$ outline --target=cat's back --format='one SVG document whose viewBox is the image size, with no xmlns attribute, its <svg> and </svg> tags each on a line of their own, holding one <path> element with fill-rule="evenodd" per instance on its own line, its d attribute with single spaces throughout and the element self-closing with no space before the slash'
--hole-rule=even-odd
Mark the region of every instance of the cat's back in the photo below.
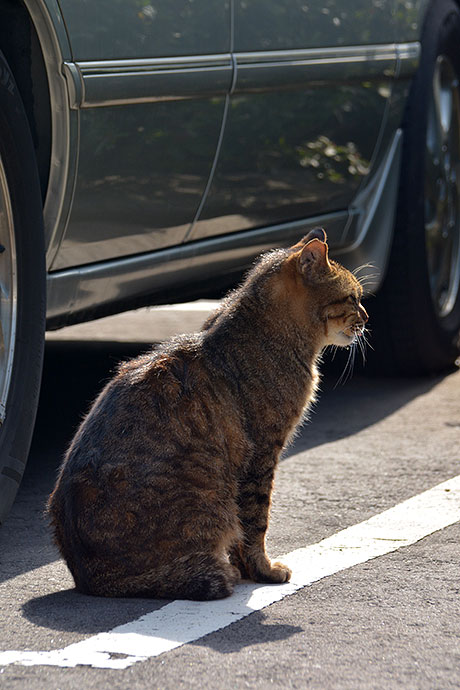
<svg viewBox="0 0 460 690">
<path fill-rule="evenodd" d="M 148 484 L 154 476 L 171 473 L 173 467 L 177 475 L 192 458 L 199 454 L 206 456 L 229 456 L 241 458 L 246 450 L 238 407 L 202 349 L 202 333 L 174 339 L 135 359 L 122 363 L 113 377 L 99 395 L 77 432 L 63 461 L 57 486 L 61 493 L 69 493 L 72 485 L 80 484 L 96 486 L 106 493 L 106 488 L 120 477 L 128 478 L 130 487 Z"/>
<path fill-rule="evenodd" d="M 163 438 L 167 432 L 169 420 L 173 419 L 190 391 L 199 387 L 198 380 L 205 374 L 200 363 L 200 335 L 177 338 L 160 345 L 146 353 L 120 364 L 115 374 L 98 395 L 75 435 L 64 460 L 63 467 L 68 470 L 77 471 L 88 466 L 95 470 L 104 462 L 127 464 L 130 458 L 140 454 L 143 439 L 149 432 L 151 440 L 149 451 L 151 457 L 154 446 L 155 437 L 160 430 Z"/>
</svg>

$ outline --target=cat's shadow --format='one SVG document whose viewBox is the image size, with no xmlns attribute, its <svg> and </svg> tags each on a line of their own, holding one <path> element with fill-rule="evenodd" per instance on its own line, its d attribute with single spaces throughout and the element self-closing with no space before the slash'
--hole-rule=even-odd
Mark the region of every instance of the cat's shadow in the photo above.
<svg viewBox="0 0 460 690">
<path fill-rule="evenodd" d="M 229 654 L 238 652 L 245 648 L 273 642 L 281 642 L 291 638 L 298 634 L 305 632 L 304 628 L 283 623 L 268 623 L 266 614 L 261 611 L 254 611 L 247 617 L 240 621 L 238 625 L 233 624 L 223 629 L 192 642 L 194 646 L 209 648 L 221 654 Z"/>
<path fill-rule="evenodd" d="M 29 600 L 22 607 L 22 612 L 25 618 L 35 625 L 50 629 L 75 633 L 96 634 L 124 624 L 165 606 L 168 602 L 163 600 L 133 598 L 113 599 L 83 595 L 72 588 L 49 593 Z"/>
<path fill-rule="evenodd" d="M 166 606 L 168 601 L 149 599 L 110 599 L 81 595 L 72 588 L 32 599 L 22 606 L 23 616 L 36 626 L 65 632 L 92 635 L 110 630 Z M 212 636 L 207 635 L 191 643 L 198 646 L 205 646 L 224 654 L 236 652 L 246 647 L 264 643 L 285 640 L 304 631 L 302 627 L 285 624 L 268 623 L 264 612 L 248 610 L 250 622 L 245 618 L 237 622 L 244 627 L 226 626 L 225 632 L 215 631 Z"/>
</svg>

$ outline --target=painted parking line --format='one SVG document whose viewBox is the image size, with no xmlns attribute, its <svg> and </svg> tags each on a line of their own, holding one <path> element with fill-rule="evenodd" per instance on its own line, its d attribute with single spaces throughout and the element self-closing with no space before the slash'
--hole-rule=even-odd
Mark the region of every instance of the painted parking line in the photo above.
<svg viewBox="0 0 460 690">
<path fill-rule="evenodd" d="M 220 300 L 198 300 L 190 302 L 167 305 L 161 305 L 150 308 L 150 311 L 183 311 L 188 312 L 192 311 L 205 312 L 210 312 L 216 310 L 220 304 Z"/>
<path fill-rule="evenodd" d="M 321 579 L 411 544 L 460 520 L 460 475 L 445 482 L 365 521 L 344 530 L 318 543 L 294 551 L 280 558 L 294 570 L 291 582 L 283 585 L 266 585 L 242 584 L 237 586 L 233 595 L 227 599 L 212 602 L 174 601 L 137 619 L 58 650 L 48 652 L 14 651 L 0 651 L 0 666 L 11 664 L 71 667 L 82 665 L 98 668 L 124 669 L 138 662 L 157 656 L 223 628 Z"/>
</svg>

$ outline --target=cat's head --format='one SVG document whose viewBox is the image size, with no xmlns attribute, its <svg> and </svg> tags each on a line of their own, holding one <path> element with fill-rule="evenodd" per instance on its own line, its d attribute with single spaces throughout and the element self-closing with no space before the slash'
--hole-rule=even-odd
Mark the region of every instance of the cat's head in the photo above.
<svg viewBox="0 0 460 690">
<path fill-rule="evenodd" d="M 308 311 L 309 317 L 318 323 L 323 341 L 323 346 L 328 345 L 348 346 L 363 334 L 368 315 L 361 303 L 363 290 L 357 278 L 348 270 L 336 262 L 329 259 L 326 233 L 320 227 L 309 233 L 299 242 L 290 249 L 289 257 L 286 263 L 291 280 L 291 291 L 293 278 L 296 287 L 291 294 L 299 307 Z"/>
</svg>

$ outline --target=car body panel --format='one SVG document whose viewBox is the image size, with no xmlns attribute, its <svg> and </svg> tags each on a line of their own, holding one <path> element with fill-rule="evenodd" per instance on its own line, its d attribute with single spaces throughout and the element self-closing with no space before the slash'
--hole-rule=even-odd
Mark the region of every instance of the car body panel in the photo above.
<svg viewBox="0 0 460 690">
<path fill-rule="evenodd" d="M 395 39 L 393 10 L 394 0 L 315 0 L 291 0 L 283 4 L 277 0 L 235 0 L 235 51 L 243 51 L 311 48 L 329 46 L 346 46 L 391 42 Z"/>
<path fill-rule="evenodd" d="M 79 170 L 70 220 L 52 269 L 60 269 L 154 250 L 182 243 L 195 216 L 206 186 L 219 135 L 223 109 L 223 99 L 216 98 L 211 100 L 189 99 L 173 102 L 126 106 L 122 109 L 115 107 L 98 108 L 82 110 L 80 116 L 80 149 Z"/>
<path fill-rule="evenodd" d="M 395 41 L 418 41 L 421 39 L 422 29 L 425 17 L 430 0 L 395 0 L 394 16 L 395 30 Z M 458 0 L 454 0 L 456 1 L 458 5 Z"/>
<path fill-rule="evenodd" d="M 213 0 L 205 6 L 181 0 L 165 0 L 152 6 L 138 1 L 102 0 L 90 3 L 61 0 L 61 6 L 68 30 L 74 59 L 65 64 L 71 108 L 79 112 L 79 166 L 71 214 L 58 252 L 52 264 L 53 270 L 151 251 L 181 243 L 194 220 L 209 177 L 221 128 L 223 109 L 222 95 L 230 89 L 232 70 L 230 55 L 230 5 Z M 188 56 L 197 43 L 203 51 L 203 56 Z"/>
<path fill-rule="evenodd" d="M 333 253 L 351 263 L 363 255 L 358 247 L 376 247 L 383 270 L 391 239 L 390 223 L 382 221 L 380 196 L 393 204 L 396 191 L 389 179 L 398 175 L 401 141 L 400 124 L 410 82 L 418 64 L 420 30 L 427 4 L 425 0 L 408 4 L 399 0 L 318 0 L 283 3 L 266 0 L 211 0 L 198 4 L 177 0 L 164 0 L 154 5 L 142 0 L 59 0 L 25 0 L 41 42 L 47 33 L 53 33 L 54 51 L 44 50 L 52 95 L 53 131 L 63 130 L 54 140 L 51 156 L 56 172 L 50 178 L 45 217 L 48 238 L 49 294 L 49 321 L 52 326 L 89 317 L 99 310 L 120 308 L 132 298 L 162 300 L 172 284 L 170 268 L 177 259 L 175 284 L 207 274 L 211 281 L 224 273 L 236 273 L 262 247 L 283 244 L 318 222 L 327 228 Z M 219 254 L 220 258 L 217 273 L 208 262 Z M 164 265 L 164 291 L 159 276 Z M 150 284 L 147 266 L 153 267 Z M 384 231 L 386 239 L 374 237 Z M 247 249 L 238 251 L 240 241 Z"/>
<path fill-rule="evenodd" d="M 199 218 L 187 239 L 197 239 L 346 209 L 373 171 L 371 163 L 375 155 L 399 61 L 398 50 L 394 43 L 395 34 L 393 0 L 374 2 L 355 0 L 345 3 L 338 0 L 280 3 L 273 0 L 235 0 L 234 44 L 236 68 L 236 80 L 230 102 L 221 152 L 208 197 Z"/>
<path fill-rule="evenodd" d="M 388 54 L 382 60 L 381 71 L 377 79 L 369 77 L 368 63 L 353 61 L 351 53 L 340 63 L 340 57 L 323 52 L 321 57 L 306 51 L 302 57 L 291 55 L 291 61 L 273 53 L 272 63 L 256 62 L 255 55 L 248 71 L 239 69 L 235 92 L 231 97 L 221 153 L 208 198 L 198 221 L 191 234 L 192 239 L 314 216 L 347 208 L 364 179 L 370 173 L 370 164 L 379 135 L 391 87 L 391 77 L 396 65 L 395 55 Z M 359 116 L 362 111 L 370 115 L 363 121 Z"/>
<path fill-rule="evenodd" d="M 203 55 L 230 51 L 230 0 L 208 0 L 204 2 L 191 2 L 187 0 L 158 0 L 154 3 L 142 0 L 59 0 L 60 5 L 70 39 L 74 61 L 149 58 L 156 56 L 179 56 L 196 54 L 198 45 Z"/>
<path fill-rule="evenodd" d="M 339 212 L 264 228 L 222 235 L 146 254 L 59 271 L 50 274 L 48 282 L 48 328 L 54 328 L 118 311 L 130 307 L 153 303 L 167 303 L 199 296 L 203 286 L 209 295 L 210 286 L 216 292 L 239 279 L 246 268 L 258 254 L 275 246 L 289 246 L 316 226 L 326 226 L 330 245 L 339 248 L 332 252 L 345 266 L 352 269 L 371 258 L 374 266 L 366 282 L 366 290 L 371 290 L 379 284 L 380 278 L 374 267 L 384 265 L 390 242 L 397 196 L 402 137 L 402 130 L 397 130 L 371 187 L 361 196 L 360 203 L 351 211 Z M 347 245 L 340 244 L 343 231 L 349 224 L 362 232 Z"/>
</svg>

